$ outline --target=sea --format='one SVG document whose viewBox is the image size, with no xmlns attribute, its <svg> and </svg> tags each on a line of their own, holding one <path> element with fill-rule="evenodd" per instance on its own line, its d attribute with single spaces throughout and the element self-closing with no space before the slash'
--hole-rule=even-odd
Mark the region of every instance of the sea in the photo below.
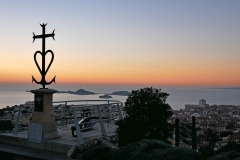
<svg viewBox="0 0 240 160">
<path fill-rule="evenodd" d="M 81 85 L 77 84 L 52 84 L 50 88 L 62 91 L 75 91 L 79 89 L 84 89 L 95 93 L 97 94 L 91 95 L 80 95 L 57 93 L 53 94 L 53 101 L 58 101 L 81 100 L 98 100 L 100 95 L 117 91 L 129 91 L 136 90 L 145 87 L 152 87 L 160 89 L 164 92 L 170 93 L 168 98 L 167 103 L 175 110 L 179 110 L 185 108 L 185 104 L 198 104 L 200 99 L 205 99 L 210 106 L 215 104 L 220 105 L 240 105 L 240 88 L 212 87 L 176 87 L 172 86 L 142 85 L 126 85 L 90 84 L 85 84 Z M 0 109 L 1 109 L 7 106 L 11 106 L 23 104 L 28 101 L 33 101 L 34 97 L 32 93 L 27 91 L 40 88 L 41 86 L 34 84 L 0 84 Z M 110 100 L 118 100 L 124 103 L 128 96 L 114 96 L 114 94 Z"/>
</svg>

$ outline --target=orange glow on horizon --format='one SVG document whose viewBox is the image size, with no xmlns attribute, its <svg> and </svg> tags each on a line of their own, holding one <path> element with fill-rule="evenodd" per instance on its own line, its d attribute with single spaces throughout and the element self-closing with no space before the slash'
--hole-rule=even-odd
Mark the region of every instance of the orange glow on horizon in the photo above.
<svg viewBox="0 0 240 160">
<path fill-rule="evenodd" d="M 163 85 L 167 85 L 188 86 L 236 86 L 240 85 L 239 80 L 238 82 L 239 77 L 227 77 L 217 76 L 209 78 L 210 77 L 205 77 L 193 75 L 179 76 L 175 75 L 163 76 L 163 78 L 159 78 L 160 76 L 159 77 L 155 76 L 150 77 L 141 75 L 129 75 L 125 76 L 117 75 L 109 76 L 105 75 L 104 77 L 99 76 L 76 76 L 74 77 L 70 75 L 57 75 L 56 73 L 56 83 L 59 84 L 126 84 L 135 85 L 142 84 Z M 21 74 L 9 74 L 11 75 L 0 76 L 2 77 L 0 81 L 0 83 L 32 83 L 32 79 L 31 75 L 25 76 L 21 76 Z M 47 75 L 47 81 L 48 81 L 55 75 Z M 38 75 L 34 76 L 38 81 L 40 80 L 40 76 Z M 69 78 L 69 77 L 73 77 L 74 78 Z"/>
<path fill-rule="evenodd" d="M 64 59 L 58 59 L 54 62 L 46 76 L 46 80 L 49 81 L 56 75 L 56 83 L 61 84 L 65 83 L 72 84 L 128 84 L 132 85 L 137 84 L 167 85 L 190 86 L 236 86 L 240 85 L 240 74 L 238 74 L 238 69 L 240 65 L 235 58 L 232 63 L 223 61 L 219 64 L 219 61 L 209 61 L 204 64 L 200 61 L 188 61 L 188 59 L 180 59 L 182 60 L 171 59 L 160 61 L 154 60 L 137 59 L 135 61 L 131 61 L 132 57 L 130 57 L 125 59 L 114 61 L 104 59 L 100 61 L 96 59 L 69 59 L 66 63 Z M 20 58 L 14 64 L 7 61 L 2 62 L 3 66 L 0 71 L 0 83 L 32 83 L 32 74 L 39 82 L 41 77 L 39 72 L 31 56 L 27 58 L 28 63 L 25 62 L 26 60 Z"/>
</svg>

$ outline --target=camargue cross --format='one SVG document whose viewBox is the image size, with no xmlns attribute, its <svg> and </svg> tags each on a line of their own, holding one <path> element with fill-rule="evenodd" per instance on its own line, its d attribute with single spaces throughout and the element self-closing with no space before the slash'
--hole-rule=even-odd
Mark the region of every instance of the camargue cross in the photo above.
<svg viewBox="0 0 240 160">
<path fill-rule="evenodd" d="M 55 82 L 56 75 L 50 82 L 46 82 L 45 77 L 54 59 L 54 55 L 52 51 L 50 50 L 45 51 L 45 38 L 51 37 L 55 40 L 54 38 L 55 34 L 55 32 L 54 34 L 55 28 L 52 33 L 53 34 L 45 34 L 45 27 L 47 24 L 48 23 L 44 24 L 45 23 L 39 25 L 42 27 L 42 35 L 35 35 L 33 32 L 33 41 L 34 43 L 35 39 L 41 38 L 42 40 L 42 52 L 38 51 L 35 52 L 34 56 L 34 60 L 37 67 L 39 71 L 42 76 L 42 78 L 40 82 L 36 81 L 36 80 L 32 75 L 32 82 L 34 81 L 35 83 L 40 84 L 41 84 L 44 89 L 46 84 L 47 85 L 48 85 L 52 83 L 52 82 L 56 83 Z M 51 60 L 46 70 L 45 69 L 45 57 L 48 52 L 51 53 Z M 36 59 L 37 54 L 40 54 L 42 57 L 42 68 L 40 68 L 38 63 Z"/>
</svg>

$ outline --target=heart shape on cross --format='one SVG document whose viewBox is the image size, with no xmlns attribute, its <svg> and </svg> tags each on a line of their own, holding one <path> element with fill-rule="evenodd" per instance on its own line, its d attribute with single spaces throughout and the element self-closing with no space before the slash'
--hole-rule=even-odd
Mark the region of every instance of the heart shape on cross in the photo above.
<svg viewBox="0 0 240 160">
<path fill-rule="evenodd" d="M 46 75 L 50 67 L 51 66 L 54 59 L 54 55 L 52 51 L 51 50 L 47 50 L 43 56 L 42 52 L 39 51 L 35 52 L 34 56 L 34 60 L 37 67 L 40 73 L 43 75 L 43 74 Z M 41 69 L 38 63 L 36 58 L 37 56 L 37 54 L 41 54 L 42 58 L 44 55 L 44 57 L 48 54 L 46 53 L 51 53 L 51 60 L 46 70 L 46 71 L 41 70 Z M 45 67 L 45 61 L 42 61 L 42 70 L 44 65 Z"/>
</svg>

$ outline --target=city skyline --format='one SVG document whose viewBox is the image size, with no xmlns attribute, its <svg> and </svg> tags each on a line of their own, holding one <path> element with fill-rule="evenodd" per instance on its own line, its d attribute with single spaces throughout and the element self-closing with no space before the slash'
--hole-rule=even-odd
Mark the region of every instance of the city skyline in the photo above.
<svg viewBox="0 0 240 160">
<path fill-rule="evenodd" d="M 61 84 L 67 83 L 80 84 L 142 84 L 192 86 L 240 86 L 240 65 L 238 61 L 240 57 L 240 9 L 240 1 L 201 1 L 197 2 L 185 1 L 107 1 L 80 1 L 74 2 L 60 1 L 29 1 L 25 4 L 17 1 L 0 2 L 0 17 L 2 21 L 0 28 L 1 57 L 0 72 L 0 83 L 31 83 L 31 75 L 40 80 L 40 75 L 33 59 L 34 52 L 41 49 L 41 41 L 32 42 L 33 31 L 38 36 L 42 31 L 39 23 L 47 23 L 46 32 L 51 33 L 55 29 L 55 40 L 46 39 L 46 50 L 51 49 L 56 57 L 46 77 L 47 81 L 56 75 L 56 83 Z"/>
</svg>

